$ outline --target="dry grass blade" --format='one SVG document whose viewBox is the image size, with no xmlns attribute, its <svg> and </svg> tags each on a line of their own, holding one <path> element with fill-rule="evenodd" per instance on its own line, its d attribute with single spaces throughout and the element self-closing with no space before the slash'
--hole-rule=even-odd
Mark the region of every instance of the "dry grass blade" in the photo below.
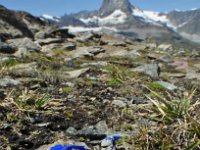
<svg viewBox="0 0 200 150">
<path fill-rule="evenodd" d="M 166 114 L 160 106 L 160 104 L 146 95 L 147 98 L 156 106 L 163 116 L 166 116 Z"/>
<path fill-rule="evenodd" d="M 198 138 L 200 138 L 200 123 L 190 116 L 188 115 L 187 117 L 188 119 L 191 123 L 193 127 L 194 132 L 197 134 Z"/>
<path fill-rule="evenodd" d="M 154 91 L 152 90 L 148 87 L 144 85 L 142 86 L 145 87 L 147 89 L 154 95 L 158 98 L 160 98 L 158 99 L 168 107 L 171 107 L 169 103 L 170 102 L 167 102 L 164 98 Z"/>
</svg>

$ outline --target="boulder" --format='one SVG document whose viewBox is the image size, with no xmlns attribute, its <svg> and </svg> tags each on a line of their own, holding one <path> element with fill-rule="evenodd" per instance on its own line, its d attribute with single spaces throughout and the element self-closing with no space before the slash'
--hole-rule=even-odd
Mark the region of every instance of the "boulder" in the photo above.
<svg viewBox="0 0 200 150">
<path fill-rule="evenodd" d="M 109 56 L 113 57 L 114 56 L 124 57 L 131 58 L 138 58 L 140 54 L 134 50 L 130 51 L 124 50 L 118 50 L 120 51 L 115 51 L 109 54 Z"/>
<path fill-rule="evenodd" d="M 83 137 L 88 139 L 95 140 L 102 140 L 100 139 L 105 138 L 108 133 L 108 127 L 105 121 L 101 121 L 96 124 L 97 125 L 86 126 L 82 129 L 77 132 L 77 136 Z"/>
<path fill-rule="evenodd" d="M 53 50 L 60 48 L 62 45 L 61 43 L 53 43 L 51 44 L 50 44 L 42 46 L 42 47 L 41 51 L 47 53 L 52 51 Z"/>
<path fill-rule="evenodd" d="M 160 44 L 158 47 L 158 49 L 166 51 L 167 50 L 171 50 L 172 49 L 172 45 L 170 44 Z"/>
<path fill-rule="evenodd" d="M 87 50 L 88 52 L 94 55 L 98 55 L 100 53 L 104 53 L 106 50 L 100 47 L 88 47 Z"/>
<path fill-rule="evenodd" d="M 158 64 L 146 64 L 142 65 L 136 68 L 132 69 L 131 70 L 131 71 L 136 72 L 140 72 L 145 74 L 148 75 L 154 79 L 155 79 L 159 78 L 160 72 L 160 68 Z"/>
<path fill-rule="evenodd" d="M 44 31 L 40 31 L 36 33 L 35 36 L 36 39 L 45 39 L 45 37 L 46 33 Z"/>
<path fill-rule="evenodd" d="M 71 51 L 76 49 L 76 45 L 72 43 L 65 43 L 67 44 L 64 43 L 62 47 L 63 50 L 66 50 Z"/>
<path fill-rule="evenodd" d="M 74 38 L 75 36 L 69 33 L 67 28 L 52 28 L 48 30 L 45 34 L 45 38 Z"/>
<path fill-rule="evenodd" d="M 11 73 L 17 76 L 30 77 L 36 76 L 38 72 L 37 71 L 37 63 L 35 62 L 31 62 L 33 63 L 22 64 L 16 65 L 10 68 L 10 70 L 13 72 Z"/>
<path fill-rule="evenodd" d="M 7 54 L 15 53 L 16 49 L 17 48 L 13 48 L 15 47 L 9 45 L 2 42 L 1 41 L 0 39 L 0 53 L 9 53 Z"/>
<path fill-rule="evenodd" d="M 124 108 L 128 105 L 126 103 L 121 100 L 114 100 L 112 103 L 112 105 L 114 105 L 120 108 Z"/>
<path fill-rule="evenodd" d="M 19 38 L 17 39 L 11 39 L 6 41 L 9 45 L 15 47 L 19 48 L 23 48 L 27 50 L 29 52 L 35 51 L 39 51 L 41 48 L 38 44 L 34 42 L 29 38 Z"/>
<path fill-rule="evenodd" d="M 72 51 L 71 56 L 72 59 L 80 58 L 87 57 L 93 57 L 94 55 L 90 53 L 85 49 L 80 50 L 82 49 L 77 49 L 79 50 Z"/>
<path fill-rule="evenodd" d="M 80 42 L 84 43 L 92 40 L 100 40 L 101 36 L 101 35 L 96 33 L 90 32 L 84 32 L 86 33 L 82 33 L 78 35 L 75 39 Z"/>
<path fill-rule="evenodd" d="M 13 79 L 9 77 L 4 77 L 6 78 L 0 79 L 0 87 L 4 87 L 13 86 L 17 86 L 21 83 L 17 80 Z"/>
<path fill-rule="evenodd" d="M 50 44 L 55 43 L 63 43 L 64 41 L 64 39 L 58 38 L 47 38 L 45 39 L 37 39 L 36 43 L 37 42 L 40 46 L 41 44 L 41 46 Z"/>
</svg>

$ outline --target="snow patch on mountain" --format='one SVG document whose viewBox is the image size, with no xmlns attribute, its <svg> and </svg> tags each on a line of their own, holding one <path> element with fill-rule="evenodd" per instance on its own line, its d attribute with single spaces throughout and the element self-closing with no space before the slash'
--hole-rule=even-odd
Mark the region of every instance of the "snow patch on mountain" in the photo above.
<svg viewBox="0 0 200 150">
<path fill-rule="evenodd" d="M 74 33 L 89 32 L 99 32 L 103 30 L 107 30 L 115 32 L 117 32 L 117 29 L 113 27 L 87 27 L 75 26 L 77 27 L 73 26 L 67 26 L 62 28 L 67 28 L 69 31 L 69 33 Z"/>
<path fill-rule="evenodd" d="M 167 26 L 172 29 L 174 30 L 178 27 L 173 26 L 170 22 L 170 21 L 167 17 L 167 15 L 163 14 L 158 13 L 160 12 L 147 11 L 143 11 L 139 9 L 133 9 L 133 15 L 137 17 L 140 17 L 143 21 L 154 24 L 155 25 L 159 26 L 163 26 L 163 25 Z"/>
<path fill-rule="evenodd" d="M 59 19 L 61 18 L 53 16 L 47 14 L 43 14 L 41 17 L 45 19 L 50 20 L 57 22 L 59 22 Z"/>
<path fill-rule="evenodd" d="M 124 23 L 126 21 L 127 17 L 126 13 L 122 12 L 124 11 L 119 10 L 115 10 L 113 13 L 106 17 L 102 18 L 101 18 L 97 16 L 93 16 L 95 17 L 85 19 L 81 18 L 80 20 L 86 24 L 94 23 L 101 26 L 109 24 L 115 25 L 116 24 Z"/>
</svg>

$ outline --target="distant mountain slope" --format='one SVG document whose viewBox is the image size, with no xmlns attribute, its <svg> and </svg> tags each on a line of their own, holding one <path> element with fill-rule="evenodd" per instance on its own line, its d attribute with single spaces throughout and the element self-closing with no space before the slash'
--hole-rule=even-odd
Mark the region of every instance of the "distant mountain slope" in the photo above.
<svg viewBox="0 0 200 150">
<path fill-rule="evenodd" d="M 26 12 L 20 11 L 13 11 L 8 9 L 3 6 L 0 6 L 0 39 L 3 40 L 20 37 L 28 37 L 32 38 L 34 37 L 34 33 L 38 32 L 40 30 L 45 27 L 48 23 L 43 21 L 39 18 L 32 15 Z"/>
<path fill-rule="evenodd" d="M 200 18 L 199 10 L 194 10 L 183 12 L 179 12 L 175 11 L 168 13 L 162 13 L 150 11 L 144 11 L 134 6 L 127 0 L 104 0 L 101 8 L 97 11 L 83 11 L 76 14 L 69 15 L 74 19 L 69 19 L 68 22 L 65 18 L 65 23 L 63 23 L 64 15 L 61 19 L 62 25 L 70 26 L 71 25 L 87 27 L 109 27 L 117 33 L 125 33 L 131 37 L 133 35 L 137 35 L 137 38 L 141 38 L 143 39 L 151 37 L 161 42 L 165 41 L 170 42 L 183 43 L 188 42 L 186 39 L 200 43 L 199 37 L 200 37 L 199 27 L 200 21 L 198 18 Z"/>
</svg>

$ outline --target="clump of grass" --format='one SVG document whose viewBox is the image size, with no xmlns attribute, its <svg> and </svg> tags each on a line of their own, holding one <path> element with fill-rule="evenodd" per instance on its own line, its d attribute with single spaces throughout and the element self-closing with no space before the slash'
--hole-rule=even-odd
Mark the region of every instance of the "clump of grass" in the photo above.
<svg viewBox="0 0 200 150">
<path fill-rule="evenodd" d="M 76 89 L 72 87 L 65 87 L 61 89 L 63 90 L 62 91 L 65 93 L 69 93 L 74 91 Z"/>
<path fill-rule="evenodd" d="M 118 78 L 113 78 L 107 82 L 107 85 L 110 86 L 114 87 L 119 86 L 124 82 Z"/>
<path fill-rule="evenodd" d="M 87 78 L 78 78 L 74 80 L 74 81 L 78 87 L 82 88 L 85 87 L 90 87 L 96 84 L 97 83 L 93 80 L 91 80 Z"/>
<path fill-rule="evenodd" d="M 125 136 L 123 136 L 119 141 L 118 139 L 117 144 L 121 144 L 125 142 L 126 143 L 130 143 L 131 141 L 131 137 L 127 135 Z"/>
<path fill-rule="evenodd" d="M 38 73 L 40 79 L 41 79 L 51 84 L 57 84 L 61 82 L 65 79 L 64 75 L 63 75 L 61 70 L 59 70 L 51 68 L 45 68 L 47 69 L 42 70 L 44 69 L 40 69 Z"/>
<path fill-rule="evenodd" d="M 15 60 L 17 59 L 11 58 L 9 59 L 4 61 L 2 64 L 3 65 L 8 67 L 13 66 L 19 64 L 19 61 Z"/>
<path fill-rule="evenodd" d="M 126 81 L 132 77 L 132 73 L 128 71 L 129 70 L 125 67 L 114 65 L 107 65 L 109 66 L 104 66 L 103 69 L 107 71 L 110 77 L 110 80 L 107 81 L 107 84 L 110 86 L 119 86 L 123 84 L 124 82 L 125 81 Z"/>
<path fill-rule="evenodd" d="M 64 55 L 65 54 L 64 50 L 59 49 L 55 49 L 54 51 L 53 49 L 53 54 L 55 57 L 59 57 Z"/>
<path fill-rule="evenodd" d="M 47 95 L 45 95 L 40 98 L 36 100 L 35 105 L 35 109 L 38 110 L 42 109 L 50 100 L 50 97 Z"/>
<path fill-rule="evenodd" d="M 159 121 L 157 122 L 162 123 L 162 126 L 166 126 L 168 130 L 161 128 L 160 129 L 161 134 L 159 136 L 163 138 L 164 139 L 170 139 L 167 144 L 163 141 L 159 141 L 161 142 L 163 146 L 162 147 L 166 148 L 166 144 L 167 145 L 172 145 L 172 148 L 178 147 L 182 149 L 186 149 L 190 150 L 194 149 L 198 149 L 200 145 L 199 141 L 200 139 L 200 123 L 194 118 L 198 118 L 199 117 L 195 115 L 199 113 L 200 102 L 196 102 L 194 103 L 192 102 L 192 98 L 195 92 L 195 90 L 193 91 L 191 95 L 186 98 L 174 100 L 174 99 L 167 100 L 156 92 L 146 87 L 151 93 L 155 96 L 154 99 L 147 96 L 148 99 L 152 102 L 154 107 L 149 111 L 153 111 L 153 113 L 151 117 L 154 121 Z M 196 113 L 193 112 L 195 111 Z"/>
<path fill-rule="evenodd" d="M 8 67 L 4 65 L 0 65 L 0 78 L 2 78 L 6 76 L 8 73 L 9 75 L 9 68 Z"/>
<path fill-rule="evenodd" d="M 161 85 L 160 84 L 155 82 L 152 82 L 148 84 L 148 87 L 154 91 L 158 92 L 161 91 L 165 90 L 165 88 Z"/>
</svg>

